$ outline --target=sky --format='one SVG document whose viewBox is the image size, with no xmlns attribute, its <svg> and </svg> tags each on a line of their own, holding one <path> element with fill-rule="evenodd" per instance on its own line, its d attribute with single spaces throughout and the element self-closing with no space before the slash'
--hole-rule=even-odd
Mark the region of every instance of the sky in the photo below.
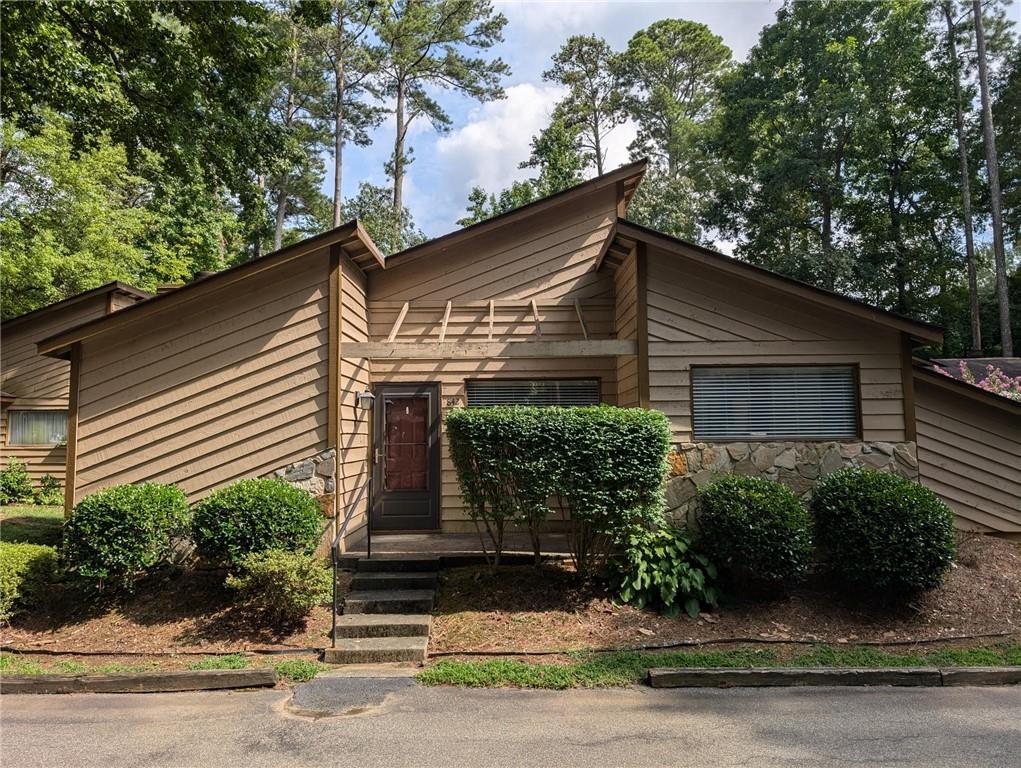
<svg viewBox="0 0 1021 768">
<path fill-rule="evenodd" d="M 775 0 L 680 2 L 646 2 L 638 0 L 494 0 L 494 6 L 509 19 L 504 29 L 504 42 L 490 49 L 488 55 L 501 57 L 510 67 L 511 75 L 504 80 L 506 99 L 482 104 L 457 94 L 441 91 L 434 95 L 454 121 L 451 131 L 439 135 L 425 119 L 416 122 L 409 133 L 415 157 L 405 177 L 404 200 L 418 226 L 431 238 L 456 229 L 456 220 L 463 216 L 469 190 L 477 185 L 493 193 L 534 172 L 517 168 L 528 156 L 531 137 L 545 127 L 552 109 L 563 93 L 560 87 L 543 81 L 542 74 L 563 42 L 573 34 L 601 35 L 615 50 L 623 50 L 632 34 L 661 18 L 682 18 L 704 23 L 732 49 L 736 60 L 744 59 L 764 26 L 772 21 L 781 4 Z M 354 196 L 360 181 L 390 185 L 383 168 L 392 151 L 394 123 L 391 117 L 373 133 L 373 144 L 366 148 L 347 146 L 344 158 L 344 197 Z M 607 167 L 613 168 L 628 161 L 627 146 L 634 137 L 634 127 L 624 124 L 609 135 Z M 332 195 L 330 172 L 323 192 Z"/>
</svg>

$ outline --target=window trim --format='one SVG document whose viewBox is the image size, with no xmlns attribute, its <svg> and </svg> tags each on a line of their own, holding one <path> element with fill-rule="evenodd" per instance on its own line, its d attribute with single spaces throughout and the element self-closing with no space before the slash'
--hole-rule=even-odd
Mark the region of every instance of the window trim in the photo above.
<svg viewBox="0 0 1021 768">
<path fill-rule="evenodd" d="M 719 443 L 762 443 L 803 442 L 807 443 L 846 442 L 862 442 L 864 438 L 860 362 L 849 362 L 816 361 L 792 363 L 762 362 L 750 363 L 703 363 L 689 365 L 689 405 L 692 442 Z M 836 367 L 851 368 L 855 396 L 854 400 L 855 412 L 855 435 L 840 437 L 794 436 L 773 437 L 763 436 L 725 437 L 700 437 L 695 431 L 694 373 L 696 369 L 713 368 L 818 368 L 821 367 Z"/>
<path fill-rule="evenodd" d="M 603 380 L 601 376 L 528 376 L 512 375 L 506 376 L 498 375 L 487 377 L 471 377 L 463 379 L 463 393 L 464 407 L 471 408 L 468 397 L 468 384 L 476 382 L 507 381 L 542 382 L 581 381 L 595 381 L 598 389 L 599 401 L 596 405 L 606 404 L 603 395 Z M 593 406 L 579 406 L 583 407 L 595 407 Z"/>
<path fill-rule="evenodd" d="M 69 407 L 30 407 L 13 405 L 5 408 L 4 442 L 7 447 L 24 448 L 55 448 L 67 446 L 67 421 L 69 413 Z M 17 443 L 12 441 L 12 412 L 56 412 L 64 414 L 65 428 L 65 437 L 63 441 L 54 443 Z"/>
</svg>

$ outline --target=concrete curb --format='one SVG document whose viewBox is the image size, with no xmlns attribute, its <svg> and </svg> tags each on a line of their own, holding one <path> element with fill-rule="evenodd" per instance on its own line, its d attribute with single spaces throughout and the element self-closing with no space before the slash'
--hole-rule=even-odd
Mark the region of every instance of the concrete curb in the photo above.
<svg viewBox="0 0 1021 768">
<path fill-rule="evenodd" d="M 277 673 L 272 667 L 234 670 L 186 670 L 158 671 L 129 674 L 94 675 L 5 675 L 0 682 L 0 694 L 120 693 L 146 693 L 267 687 L 271 687 L 277 684 Z"/>
<path fill-rule="evenodd" d="M 655 668 L 648 671 L 648 684 L 655 688 L 722 687 L 792 687 L 815 686 L 876 686 L 931 687 L 982 685 L 1010 685 L 1021 684 L 1021 667 L 997 667 L 993 668 L 893 668 L 870 669 L 856 668 L 847 669 L 825 668 L 756 668 L 740 669 L 718 668 Z"/>
</svg>

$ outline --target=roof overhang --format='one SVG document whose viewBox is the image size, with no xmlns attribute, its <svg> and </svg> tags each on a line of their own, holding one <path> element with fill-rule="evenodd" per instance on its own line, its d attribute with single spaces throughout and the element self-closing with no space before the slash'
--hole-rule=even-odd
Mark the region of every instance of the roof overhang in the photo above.
<svg viewBox="0 0 1021 768">
<path fill-rule="evenodd" d="M 4 321 L 3 325 L 5 329 L 9 330 L 14 327 L 46 317 L 53 313 L 65 310 L 86 300 L 107 294 L 120 293 L 130 296 L 139 300 L 146 300 L 151 298 L 152 294 L 122 282 L 113 281 L 92 289 L 75 295 L 65 299 Z"/>
<path fill-rule="evenodd" d="M 1008 412 L 1016 416 L 1021 416 L 1021 402 L 1013 400 L 985 390 L 949 375 L 942 374 L 935 370 L 929 361 L 914 358 L 913 363 L 914 375 L 928 383 L 956 394 Z"/>
<path fill-rule="evenodd" d="M 807 301 L 846 313 L 905 333 L 912 339 L 921 343 L 942 343 L 944 331 L 938 326 L 904 317 L 895 313 L 872 306 L 861 301 L 796 280 L 726 255 L 717 251 L 655 231 L 621 218 L 617 224 L 617 236 L 636 241 L 642 241 L 725 273 L 737 275 L 753 282 L 780 290 Z"/>
<path fill-rule="evenodd" d="M 39 342 L 37 346 L 39 353 L 53 357 L 66 358 L 74 344 L 92 339 L 103 333 L 158 314 L 228 287 L 255 275 L 278 267 L 330 246 L 339 246 L 358 267 L 364 269 L 369 265 L 383 265 L 383 257 L 360 223 L 356 220 L 258 258 L 196 280 L 175 290 L 159 294 L 109 315 L 72 327 Z"/>
</svg>

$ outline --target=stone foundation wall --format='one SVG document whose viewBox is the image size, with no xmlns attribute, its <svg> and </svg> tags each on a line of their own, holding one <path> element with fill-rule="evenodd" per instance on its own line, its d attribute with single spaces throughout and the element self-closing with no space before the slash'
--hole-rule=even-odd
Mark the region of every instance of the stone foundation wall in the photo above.
<svg viewBox="0 0 1021 768">
<path fill-rule="evenodd" d="M 693 510 L 697 490 L 721 476 L 731 473 L 758 476 L 787 484 L 800 498 L 809 499 L 816 483 L 823 477 L 844 466 L 864 466 L 895 473 L 913 480 L 918 480 L 918 465 L 915 443 L 861 442 L 735 442 L 718 444 L 700 443 L 676 444 L 669 455 L 670 475 L 666 484 L 667 513 L 677 521 L 686 520 Z"/>
<path fill-rule="evenodd" d="M 277 478 L 308 492 L 317 497 L 321 497 L 334 494 L 336 490 L 337 461 L 335 449 L 329 449 L 309 458 L 296 462 L 270 473 L 267 477 Z"/>
</svg>

